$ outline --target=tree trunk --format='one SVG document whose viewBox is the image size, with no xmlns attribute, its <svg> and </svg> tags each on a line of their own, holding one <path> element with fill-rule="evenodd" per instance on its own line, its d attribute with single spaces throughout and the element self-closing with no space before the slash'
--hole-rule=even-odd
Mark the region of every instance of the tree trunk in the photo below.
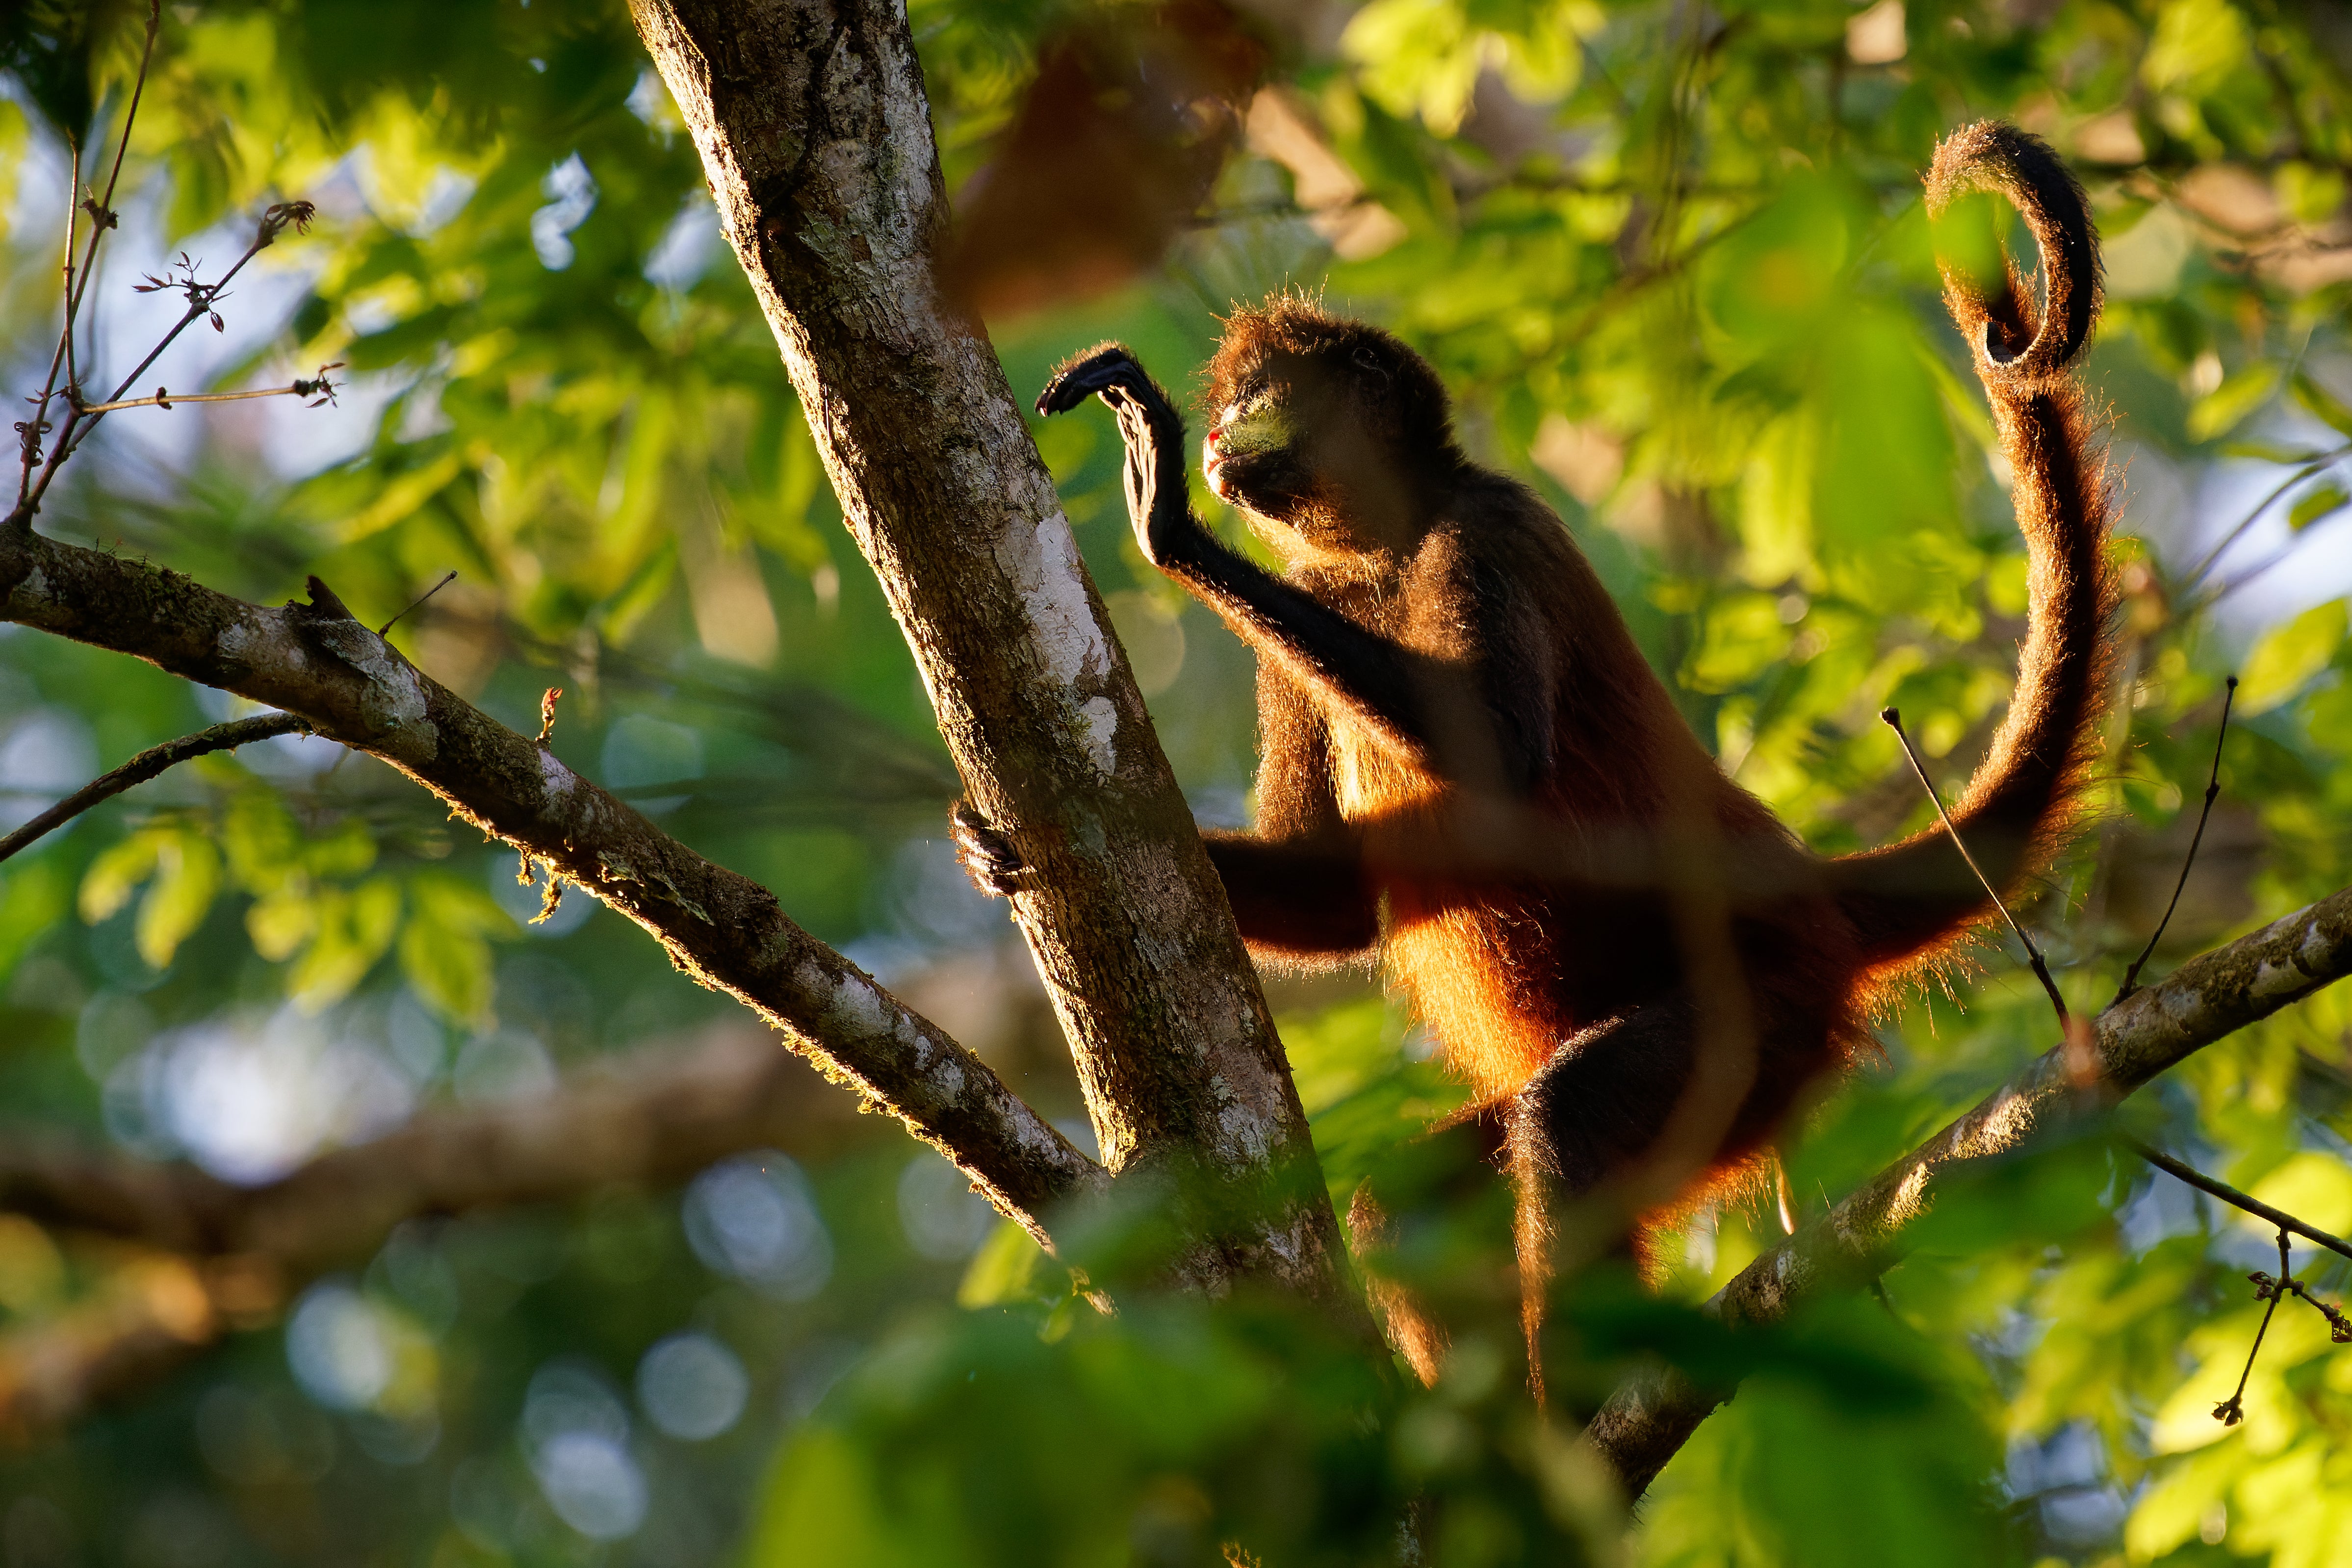
<svg viewBox="0 0 2352 1568">
<path fill-rule="evenodd" d="M 728 236 L 770 321 L 849 524 L 906 633 L 971 801 L 1013 841 L 1031 872 L 1014 909 L 1066 1032 L 1108 1166 L 1123 1181 L 1165 1184 L 1191 1246 L 1178 1275 L 1212 1291 L 1253 1275 L 1321 1296 L 1347 1278 L 1338 1232 L 1270 1017 L 1225 899 L 1075 546 L 1069 525 L 984 333 L 945 303 L 933 278 L 950 220 L 903 0 L 632 0 L 638 28 L 692 131 Z"/>
</svg>

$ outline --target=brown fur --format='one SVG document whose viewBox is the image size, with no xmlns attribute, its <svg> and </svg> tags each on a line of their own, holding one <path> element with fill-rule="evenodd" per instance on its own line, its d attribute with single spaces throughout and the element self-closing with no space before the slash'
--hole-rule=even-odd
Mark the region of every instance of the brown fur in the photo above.
<svg viewBox="0 0 2352 1568">
<path fill-rule="evenodd" d="M 1864 855 L 1822 861 L 1715 767 L 1560 521 L 1524 486 L 1471 464 L 1453 438 L 1444 391 L 1429 366 L 1391 334 L 1282 296 L 1234 315 L 1208 373 L 1214 484 L 1291 562 L 1278 581 L 1214 544 L 1155 469 L 1181 453 L 1181 422 L 1116 348 L 1073 362 L 1040 403 L 1059 408 L 1099 390 L 1127 428 L 1137 529 L 1150 556 L 1217 609 L 1260 653 L 1262 758 L 1255 831 L 1210 839 L 1245 936 L 1263 956 L 1308 963 L 1380 953 L 1493 1121 L 1521 1195 L 1520 1244 L 1533 1332 L 1563 1201 L 1610 1184 L 1633 1213 L 1751 1179 L 1771 1138 L 1805 1090 L 1866 1048 L 1866 1018 L 1983 924 L 1992 908 L 1939 826 Z M 2005 126 L 1975 125 L 1945 143 L 1928 182 L 1931 213 L 1969 187 L 2003 192 L 2025 213 L 2042 247 L 2046 306 L 2015 272 L 1990 300 L 1948 272 L 1948 295 L 1995 409 L 2032 560 L 2030 627 L 2010 715 L 1953 814 L 1972 851 L 2005 894 L 2049 861 L 2072 823 L 2103 697 L 2112 586 L 2102 559 L 2111 505 L 2079 394 L 2066 376 L 2096 313 L 2097 258 L 2080 191 L 2046 146 Z M 1407 1329 L 1417 1368 L 1443 1343 L 1425 1325 Z"/>
</svg>

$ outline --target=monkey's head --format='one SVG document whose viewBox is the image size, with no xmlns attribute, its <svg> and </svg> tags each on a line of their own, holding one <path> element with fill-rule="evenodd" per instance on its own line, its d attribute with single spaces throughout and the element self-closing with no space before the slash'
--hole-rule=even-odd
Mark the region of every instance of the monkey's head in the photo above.
<svg viewBox="0 0 2352 1568">
<path fill-rule="evenodd" d="M 1432 367 L 1392 335 L 1370 325 L 1331 316 L 1305 298 L 1284 294 L 1230 317 L 1219 350 L 1207 369 L 1206 403 L 1212 418 L 1202 461 L 1211 490 L 1243 509 L 1270 543 L 1292 554 L 1409 549 L 1465 458 L 1453 439 L 1447 395 Z"/>
</svg>

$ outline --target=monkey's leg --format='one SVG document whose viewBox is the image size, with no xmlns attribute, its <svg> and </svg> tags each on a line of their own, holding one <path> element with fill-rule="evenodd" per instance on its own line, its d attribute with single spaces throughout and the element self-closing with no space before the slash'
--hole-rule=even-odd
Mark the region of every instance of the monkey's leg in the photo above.
<svg viewBox="0 0 2352 1568">
<path fill-rule="evenodd" d="M 1338 839 L 1286 842 L 1244 834 L 1206 834 L 1206 848 L 1223 883 L 1243 936 L 1258 956 L 1312 961 L 1343 959 L 1369 954 L 1380 938 L 1376 894 L 1351 844 Z"/>
<path fill-rule="evenodd" d="M 1632 1258 L 1637 1268 L 1646 1268 L 1637 1216 L 1583 1201 L 1613 1177 L 1640 1179 L 1649 1158 L 1692 1164 L 1690 1172 L 1661 1172 L 1672 1186 L 1706 1166 L 1753 1078 L 1753 1061 L 1722 1064 L 1734 1081 L 1727 1084 L 1700 1085 L 1697 1008 L 1682 996 L 1633 1010 L 1571 1037 L 1503 1111 L 1516 1207 L 1523 1320 L 1532 1386 L 1540 1404 L 1545 1396 L 1539 1337 L 1551 1281 L 1563 1270 L 1612 1255 Z M 1696 1154 L 1660 1146 L 1669 1134 L 1696 1133 L 1703 1145 Z M 1730 1102 L 1719 1110 L 1705 1101 L 1708 1089 L 1725 1088 Z"/>
</svg>

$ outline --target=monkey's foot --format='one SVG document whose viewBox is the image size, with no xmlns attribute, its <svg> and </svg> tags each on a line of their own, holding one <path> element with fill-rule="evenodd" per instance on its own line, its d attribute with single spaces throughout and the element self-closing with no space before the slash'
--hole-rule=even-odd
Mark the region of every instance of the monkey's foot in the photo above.
<svg viewBox="0 0 2352 1568">
<path fill-rule="evenodd" d="M 1008 897 L 1026 885 L 1026 866 L 1010 841 L 971 806 L 968 799 L 961 799 L 950 810 L 950 829 L 961 860 L 976 887 L 992 896 Z"/>
<path fill-rule="evenodd" d="M 1111 342 L 1075 358 L 1057 370 L 1035 402 L 1040 416 L 1048 416 L 1071 410 L 1089 396 L 1099 394 L 1115 409 L 1126 396 L 1166 399 L 1125 346 Z"/>
</svg>

